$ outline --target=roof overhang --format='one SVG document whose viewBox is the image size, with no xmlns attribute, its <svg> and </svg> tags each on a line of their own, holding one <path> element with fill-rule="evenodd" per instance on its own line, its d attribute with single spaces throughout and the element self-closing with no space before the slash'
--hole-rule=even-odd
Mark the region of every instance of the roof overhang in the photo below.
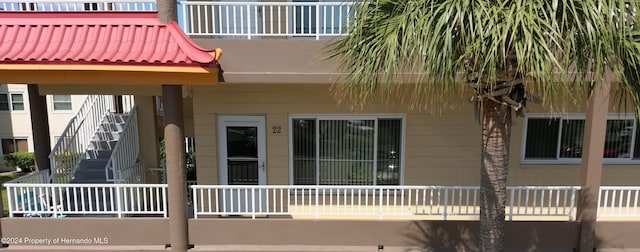
<svg viewBox="0 0 640 252">
<path fill-rule="evenodd" d="M 156 13 L 80 13 L 68 12 L 58 13 L 0 12 L 0 37 L 4 38 L 0 46 L 0 83 L 51 84 L 107 84 L 130 85 L 205 85 L 218 83 L 219 75 L 218 59 L 221 55 L 221 50 L 205 50 L 193 43 L 181 30 L 176 21 L 165 25 L 159 21 Z"/>
</svg>

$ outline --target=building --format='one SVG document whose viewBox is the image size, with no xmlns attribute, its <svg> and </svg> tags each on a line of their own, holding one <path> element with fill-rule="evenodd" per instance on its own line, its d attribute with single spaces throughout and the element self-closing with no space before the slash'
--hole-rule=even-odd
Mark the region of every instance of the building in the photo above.
<svg viewBox="0 0 640 252">
<path fill-rule="evenodd" d="M 14 152 L 20 151 L 33 152 L 34 149 L 33 142 L 28 91 L 27 85 L 15 84 L 2 84 L 0 87 L 0 121 L 4 122 L 0 124 L 1 154 L 4 155 Z M 75 114 L 86 97 L 85 95 L 49 95 L 46 97 L 47 103 L 51 141 L 51 149 L 65 129 L 69 121 Z M 0 171 L 7 171 L 10 169 L 5 166 L 4 162 L 0 162 Z"/>
<path fill-rule="evenodd" d="M 193 78 L 138 79 L 103 75 L 98 84 L 58 83 L 42 79 L 39 87 L 42 94 L 132 95 L 137 109 L 121 111 L 124 117 L 108 117 L 122 135 L 115 139 L 112 135 L 98 141 L 125 143 L 125 125 L 132 125 L 138 141 L 131 141 L 125 165 L 109 167 L 101 182 L 128 182 L 121 184 L 78 185 L 54 184 L 42 193 L 51 199 L 46 202 L 46 209 L 30 207 L 20 190 L 39 192 L 29 185 L 9 184 L 11 218 L 2 219 L 3 235 L 80 238 L 107 237 L 110 246 L 145 245 L 157 250 L 171 239 L 168 218 L 169 185 L 140 183 L 141 179 L 129 181 L 130 174 L 146 177 L 148 183 L 160 181 L 151 174 L 160 165 L 157 147 L 161 133 L 156 111 L 159 104 L 154 97 L 169 94 L 157 83 L 177 85 L 189 81 L 194 84 L 183 86 L 179 97 L 183 108 L 164 102 L 162 111 L 184 112 L 184 135 L 195 137 L 198 186 L 192 186 L 188 221 L 189 241 L 197 246 L 229 245 L 262 246 L 266 245 L 339 246 L 334 250 L 369 249 L 386 244 L 387 250 L 434 246 L 473 247 L 476 224 L 477 209 L 480 128 L 473 121 L 471 106 L 461 102 L 460 108 L 437 115 L 410 109 L 400 101 L 382 101 L 357 111 L 332 99 L 330 85 L 337 75 L 332 63 L 321 58 L 330 38 L 347 35 L 344 23 L 350 8 L 348 3 L 295 1 L 289 2 L 179 2 L 179 20 L 183 30 L 196 43 L 205 48 L 222 48 L 226 55 L 219 60 L 223 81 L 215 85 Z M 579 167 L 583 107 L 561 115 L 547 113 L 544 108 L 532 106 L 525 119 L 516 119 L 511 145 L 509 219 L 530 221 L 509 221 L 508 226 L 524 236 L 524 241 L 512 237 L 507 245 L 514 251 L 535 248 L 570 249 L 575 245 L 580 224 L 575 219 L 580 180 Z M 640 247 L 631 231 L 638 223 L 605 221 L 609 218 L 637 219 L 638 169 L 636 139 L 638 125 L 628 114 L 611 113 L 602 184 L 608 186 L 633 186 L 605 188 L 600 199 L 599 248 Z M 84 152 L 86 147 L 97 156 L 102 156 L 99 144 L 82 147 L 79 152 L 54 152 L 56 166 L 78 153 L 87 159 L 93 155 Z M 58 168 L 53 178 L 68 176 L 72 180 L 81 177 L 76 171 Z M 460 238 L 452 244 L 436 244 L 447 237 Z M 145 234 L 133 239 L 120 230 Z M 90 226 L 92 230 L 79 232 L 77 226 Z M 81 218 L 94 215 L 123 218 Z M 34 215 L 60 218 L 21 218 Z M 93 118 L 97 125 L 102 123 L 101 118 Z M 90 13 L 94 18 L 105 13 Z M 102 244 L 90 238 L 92 245 Z"/>
</svg>

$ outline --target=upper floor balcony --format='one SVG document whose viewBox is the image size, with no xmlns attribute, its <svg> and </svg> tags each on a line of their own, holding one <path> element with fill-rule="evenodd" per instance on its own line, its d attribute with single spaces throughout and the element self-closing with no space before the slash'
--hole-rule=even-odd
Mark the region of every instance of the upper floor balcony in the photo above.
<svg viewBox="0 0 640 252">
<path fill-rule="evenodd" d="M 344 1 L 309 0 L 294 0 L 278 2 L 259 2 L 255 0 L 233 1 L 195 1 L 179 0 L 177 8 L 178 12 L 178 22 L 187 35 L 206 38 L 227 39 L 312 39 L 317 40 L 337 38 L 348 35 L 348 29 L 353 3 L 348 0 Z M 96 0 L 92 1 L 80 0 L 0 0 L 0 11 L 100 11 L 157 11 L 156 0 Z"/>
</svg>

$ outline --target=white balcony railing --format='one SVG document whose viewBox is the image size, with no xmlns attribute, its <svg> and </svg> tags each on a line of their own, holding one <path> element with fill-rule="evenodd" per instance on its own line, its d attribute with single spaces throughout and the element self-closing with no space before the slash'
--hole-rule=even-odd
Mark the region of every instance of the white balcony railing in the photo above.
<svg viewBox="0 0 640 252">
<path fill-rule="evenodd" d="M 190 35 L 196 35 L 215 36 L 219 38 L 238 39 L 255 39 L 263 37 L 292 37 L 322 39 L 344 36 L 348 35 L 348 28 L 353 2 L 344 1 L 326 2 L 246 2 L 180 1 L 178 10 L 184 32 Z"/>
<path fill-rule="evenodd" d="M 600 189 L 599 197 L 598 217 L 627 218 L 640 218 L 640 187 L 618 186 L 602 186 Z"/>
<path fill-rule="evenodd" d="M 194 198 L 194 217 L 234 215 L 249 215 L 254 218 L 261 215 L 291 215 L 318 219 L 335 216 L 367 216 L 381 219 L 399 217 L 419 218 L 433 216 L 446 220 L 451 216 L 477 216 L 479 212 L 479 187 L 441 186 L 244 186 L 198 185 L 192 187 Z M 554 187 L 544 186 L 508 187 L 507 219 L 512 220 L 514 216 L 560 216 L 569 220 L 574 220 L 576 199 L 579 187 L 567 186 Z"/>
<path fill-rule="evenodd" d="M 98 216 L 126 217 L 131 216 L 156 216 L 167 217 L 167 185 L 161 184 L 36 184 L 6 183 L 9 211 L 9 217 L 23 216 L 28 217 Z"/>
<path fill-rule="evenodd" d="M 157 9 L 155 0 L 99 0 L 95 1 L 79 0 L 0 0 L 0 10 L 9 11 L 32 11 L 37 12 L 60 11 L 66 12 L 87 11 L 156 11 Z"/>
<path fill-rule="evenodd" d="M 479 218 L 479 188 L 456 186 L 292 186 L 288 185 L 246 186 L 196 185 L 189 183 L 194 219 L 210 216 L 242 215 L 250 217 L 263 216 L 289 216 L 295 219 L 347 219 L 351 218 L 400 219 L 424 219 Z M 10 217 L 101 216 L 123 217 L 136 216 L 167 216 L 167 184 L 29 184 L 12 181 L 6 183 Z M 506 214 L 506 220 L 575 220 L 576 205 L 579 186 L 517 186 L 508 188 Z M 639 202 L 640 198 L 640 187 L 604 187 L 600 190 L 598 218 L 611 217 L 622 220 L 640 220 Z"/>
</svg>

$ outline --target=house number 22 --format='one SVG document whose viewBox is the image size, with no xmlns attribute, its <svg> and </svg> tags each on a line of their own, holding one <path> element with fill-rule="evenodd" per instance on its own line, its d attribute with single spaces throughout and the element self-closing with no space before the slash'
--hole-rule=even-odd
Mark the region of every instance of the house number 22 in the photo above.
<svg viewBox="0 0 640 252">
<path fill-rule="evenodd" d="M 281 131 L 282 127 L 278 125 L 274 126 L 272 126 L 272 133 L 275 134 L 281 134 Z"/>
</svg>

